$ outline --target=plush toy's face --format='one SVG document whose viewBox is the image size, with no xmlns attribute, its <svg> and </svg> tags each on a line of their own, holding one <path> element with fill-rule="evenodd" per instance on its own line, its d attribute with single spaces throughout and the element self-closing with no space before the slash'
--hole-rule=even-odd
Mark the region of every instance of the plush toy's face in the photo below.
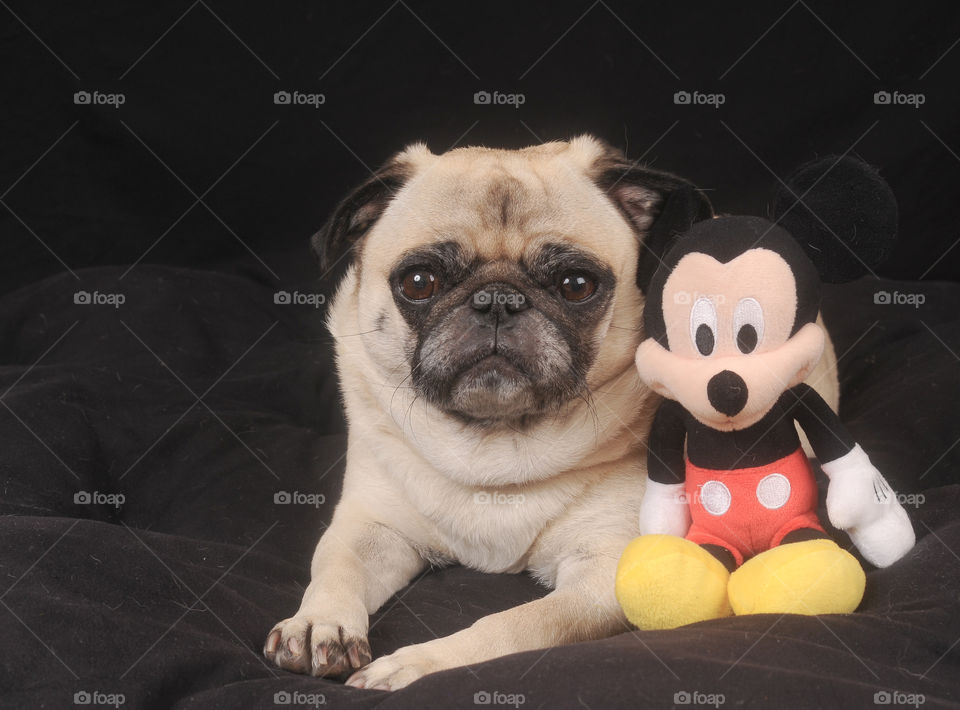
<svg viewBox="0 0 960 710">
<path fill-rule="evenodd" d="M 659 394 L 677 401 L 703 424 L 719 430 L 743 429 L 755 423 L 768 412 L 784 391 L 802 382 L 820 359 L 825 337 L 815 322 L 794 329 L 798 311 L 798 284 L 791 266 L 781 253 L 767 248 L 749 248 L 724 264 L 708 254 L 692 251 L 681 256 L 664 283 L 660 301 L 666 337 L 645 339 L 637 351 L 636 362 L 641 378 Z"/>
</svg>

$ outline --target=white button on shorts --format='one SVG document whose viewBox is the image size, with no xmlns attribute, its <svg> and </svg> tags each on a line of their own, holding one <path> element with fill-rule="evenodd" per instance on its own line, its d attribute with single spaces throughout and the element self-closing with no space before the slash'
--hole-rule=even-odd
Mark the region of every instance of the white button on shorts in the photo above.
<svg viewBox="0 0 960 710">
<path fill-rule="evenodd" d="M 716 516 L 724 515 L 730 508 L 732 496 L 726 485 L 714 479 L 703 484 L 700 491 L 701 502 L 705 510 L 710 514 Z"/>
<path fill-rule="evenodd" d="M 758 484 L 756 490 L 756 496 L 761 505 L 768 509 L 774 510 L 783 507 L 789 499 L 791 491 L 790 481 L 783 474 L 777 473 L 766 475 Z"/>
</svg>

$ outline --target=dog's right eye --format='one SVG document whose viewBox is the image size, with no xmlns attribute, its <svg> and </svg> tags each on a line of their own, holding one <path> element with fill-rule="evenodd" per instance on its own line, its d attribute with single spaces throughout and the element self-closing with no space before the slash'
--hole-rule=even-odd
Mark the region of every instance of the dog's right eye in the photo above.
<svg viewBox="0 0 960 710">
<path fill-rule="evenodd" d="M 573 302 L 580 302 L 585 300 L 591 296 L 596 290 L 597 286 L 596 282 L 589 276 L 584 273 L 576 272 L 565 274 L 561 279 L 559 289 L 562 296 L 565 300 Z"/>
<path fill-rule="evenodd" d="M 422 268 L 417 268 L 409 271 L 404 274 L 400 281 L 400 289 L 403 295 L 408 299 L 414 301 L 423 301 L 428 299 L 435 295 L 439 287 L 439 281 L 434 273 Z"/>
</svg>

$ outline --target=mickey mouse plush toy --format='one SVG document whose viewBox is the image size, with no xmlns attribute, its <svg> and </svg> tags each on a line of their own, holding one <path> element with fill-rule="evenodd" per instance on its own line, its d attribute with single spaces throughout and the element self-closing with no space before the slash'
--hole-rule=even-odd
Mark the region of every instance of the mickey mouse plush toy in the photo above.
<svg viewBox="0 0 960 710">
<path fill-rule="evenodd" d="M 663 398 L 649 435 L 648 481 L 640 512 L 640 535 L 626 547 L 617 570 L 616 594 L 629 620 L 642 629 L 671 628 L 707 619 L 747 613 L 849 613 L 860 604 L 866 576 L 856 559 L 829 538 L 817 517 L 817 485 L 794 424 L 803 429 L 829 480 L 826 507 L 832 525 L 846 531 L 865 559 L 879 567 L 891 565 L 914 545 L 914 531 L 894 492 L 825 401 L 804 381 L 821 358 L 825 336 L 817 321 L 820 303 L 820 280 L 841 281 L 859 276 L 889 250 L 896 230 L 896 205 L 889 187 L 870 166 L 851 158 L 827 158 L 801 167 L 776 199 L 777 223 L 748 215 L 697 221 L 669 247 L 647 290 L 644 319 L 647 338 L 637 350 L 636 363 L 641 379 Z"/>
</svg>

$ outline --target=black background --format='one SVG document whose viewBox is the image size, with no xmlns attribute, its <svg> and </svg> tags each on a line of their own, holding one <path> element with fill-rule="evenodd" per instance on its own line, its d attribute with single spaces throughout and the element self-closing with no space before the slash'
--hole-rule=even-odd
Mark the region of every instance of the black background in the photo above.
<svg viewBox="0 0 960 710">
<path fill-rule="evenodd" d="M 901 201 L 901 245 L 879 274 L 904 279 L 957 279 L 960 275 L 956 202 L 960 187 L 959 8 L 956 3 L 704 2 L 483 3 L 369 2 L 331 3 L 111 2 L 77 5 L 10 1 L 2 11 L 3 85 L 0 231 L 5 291 L 64 269 L 135 262 L 250 270 L 276 282 L 297 282 L 315 275 L 305 242 L 345 192 L 406 143 L 423 139 L 436 152 L 468 143 L 515 147 L 590 131 L 626 150 L 628 156 L 685 175 L 709 191 L 718 211 L 763 213 L 777 178 L 812 156 L 849 151 L 880 167 Z M 720 108 L 674 104 L 678 90 L 724 94 Z M 277 90 L 324 94 L 321 107 L 274 104 Z M 74 92 L 123 93 L 122 107 L 74 104 Z M 476 91 L 524 94 L 522 107 L 474 104 Z M 923 106 L 874 104 L 874 92 L 922 93 Z"/>
</svg>

